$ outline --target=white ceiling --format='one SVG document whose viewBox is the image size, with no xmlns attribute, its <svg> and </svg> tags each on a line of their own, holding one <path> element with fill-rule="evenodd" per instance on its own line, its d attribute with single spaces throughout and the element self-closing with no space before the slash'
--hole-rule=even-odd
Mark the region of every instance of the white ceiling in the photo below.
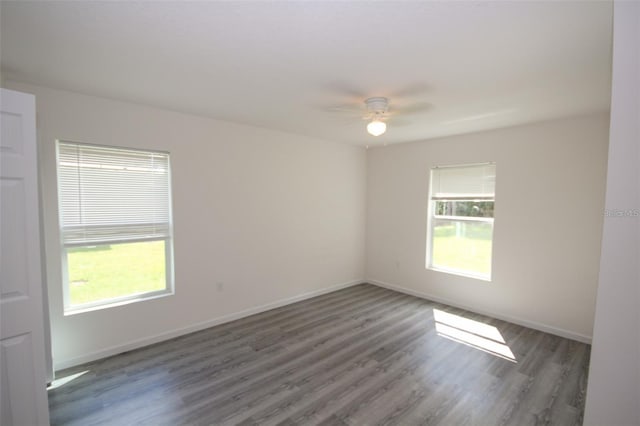
<svg viewBox="0 0 640 426">
<path fill-rule="evenodd" d="M 473 2 L 237 2 L 1 2 L 1 62 L 4 78 L 107 97 L 337 141 L 366 145 L 413 141 L 609 109 L 612 3 L 600 2 L 477 1 Z M 367 135 L 359 112 L 349 110 L 350 105 L 358 108 L 368 96 L 387 96 L 396 114 L 389 119 L 387 133 L 377 138 Z"/>
</svg>

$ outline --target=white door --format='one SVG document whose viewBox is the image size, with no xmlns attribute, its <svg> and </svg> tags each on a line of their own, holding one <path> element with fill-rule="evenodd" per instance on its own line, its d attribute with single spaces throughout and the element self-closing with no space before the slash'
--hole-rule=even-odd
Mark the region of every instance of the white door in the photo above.
<svg viewBox="0 0 640 426">
<path fill-rule="evenodd" d="M 49 423 L 46 379 L 41 258 L 37 177 L 37 160 L 35 126 L 35 99 L 32 95 L 1 89 L 0 98 L 0 305 L 0 425 L 44 425 Z"/>
</svg>

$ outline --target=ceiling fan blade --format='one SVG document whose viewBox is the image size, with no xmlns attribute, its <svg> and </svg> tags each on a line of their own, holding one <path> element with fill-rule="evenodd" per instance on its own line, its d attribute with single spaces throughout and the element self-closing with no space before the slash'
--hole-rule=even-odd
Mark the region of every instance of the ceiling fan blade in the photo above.
<svg viewBox="0 0 640 426">
<path fill-rule="evenodd" d="M 326 106 L 320 107 L 323 111 L 335 114 L 341 114 L 346 115 L 352 117 L 358 117 L 362 116 L 366 112 L 362 106 L 355 104 L 344 104 L 340 105 L 336 105 Z"/>
<path fill-rule="evenodd" d="M 387 124 L 389 128 L 400 127 L 405 127 L 410 126 L 414 124 L 407 120 L 391 118 L 387 122 Z"/>
<path fill-rule="evenodd" d="M 331 92 L 351 98 L 363 101 L 367 96 L 366 92 L 355 86 L 343 81 L 335 81 L 330 83 L 326 87 L 326 89 Z"/>
<path fill-rule="evenodd" d="M 425 83 L 413 83 L 388 94 L 389 98 L 393 99 L 396 98 L 405 98 L 422 95 L 429 92 L 430 87 Z"/>
<path fill-rule="evenodd" d="M 394 107 L 390 109 L 390 114 L 395 115 L 415 115 L 424 113 L 429 111 L 433 109 L 433 105 L 429 103 L 425 102 L 418 102 L 420 103 L 415 103 L 403 106 Z"/>
</svg>

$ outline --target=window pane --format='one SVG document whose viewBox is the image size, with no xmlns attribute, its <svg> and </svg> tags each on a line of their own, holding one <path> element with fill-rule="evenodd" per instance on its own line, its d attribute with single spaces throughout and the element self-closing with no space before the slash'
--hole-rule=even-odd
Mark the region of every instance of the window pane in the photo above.
<svg viewBox="0 0 640 426">
<path fill-rule="evenodd" d="M 67 249 L 69 288 L 71 306 L 155 291 L 160 291 L 166 289 L 165 241 L 131 243 L 80 247 Z"/>
<path fill-rule="evenodd" d="M 492 236 L 493 226 L 492 222 L 477 222 L 434 219 L 433 225 L 432 256 L 432 266 L 464 272 L 476 275 L 490 276 L 491 268 Z"/>
<path fill-rule="evenodd" d="M 494 205 L 494 201 L 455 200 L 440 200 L 436 202 L 436 208 L 435 215 L 453 216 L 476 217 L 493 217 Z"/>
</svg>

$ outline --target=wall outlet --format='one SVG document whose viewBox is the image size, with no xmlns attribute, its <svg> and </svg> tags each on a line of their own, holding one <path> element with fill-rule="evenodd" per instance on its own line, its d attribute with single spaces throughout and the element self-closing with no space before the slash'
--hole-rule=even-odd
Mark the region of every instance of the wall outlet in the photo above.
<svg viewBox="0 0 640 426">
<path fill-rule="evenodd" d="M 216 283 L 217 291 L 219 291 L 220 292 L 224 290 L 224 283 L 222 282 L 218 282 Z"/>
</svg>

